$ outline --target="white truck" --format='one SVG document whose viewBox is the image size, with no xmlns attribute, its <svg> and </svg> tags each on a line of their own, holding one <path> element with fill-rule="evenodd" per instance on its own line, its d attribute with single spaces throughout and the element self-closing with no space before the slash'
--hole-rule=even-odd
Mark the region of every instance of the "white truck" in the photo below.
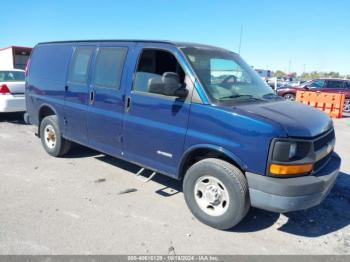
<svg viewBox="0 0 350 262">
<path fill-rule="evenodd" d="M 0 49 L 0 69 L 20 69 L 24 70 L 30 55 L 32 48 L 28 47 L 12 46 L 11 46 Z"/>
</svg>

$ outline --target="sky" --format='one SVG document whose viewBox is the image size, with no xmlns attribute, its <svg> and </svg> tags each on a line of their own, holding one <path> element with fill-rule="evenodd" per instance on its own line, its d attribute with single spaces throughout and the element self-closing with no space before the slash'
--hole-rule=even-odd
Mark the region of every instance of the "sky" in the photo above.
<svg viewBox="0 0 350 262">
<path fill-rule="evenodd" d="M 146 39 L 171 40 L 203 43 L 223 47 L 235 52 L 239 50 L 240 34 L 242 29 L 241 55 L 248 63 L 256 68 L 273 70 L 294 71 L 299 73 L 313 71 L 336 71 L 342 74 L 350 74 L 350 0 L 210 0 L 121 0 L 117 1 L 107 0 L 82 1 L 74 0 L 44 1 L 2 0 L 0 5 L 1 15 L 0 48 L 11 45 L 32 46 L 39 42 L 62 40 L 103 39 Z"/>
</svg>

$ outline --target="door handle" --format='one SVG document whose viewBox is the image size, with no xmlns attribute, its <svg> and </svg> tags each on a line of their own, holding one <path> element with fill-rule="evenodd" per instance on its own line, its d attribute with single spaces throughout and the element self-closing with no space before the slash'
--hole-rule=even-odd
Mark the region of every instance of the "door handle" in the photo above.
<svg viewBox="0 0 350 262">
<path fill-rule="evenodd" d="M 69 88 L 69 86 L 67 85 L 65 85 L 65 91 L 67 92 Z"/>
<path fill-rule="evenodd" d="M 131 97 L 129 96 L 128 95 L 125 99 L 125 112 L 129 112 L 131 105 Z"/>
<path fill-rule="evenodd" d="M 92 104 L 93 104 L 95 96 L 95 93 L 93 89 L 91 92 L 90 90 L 89 97 L 89 103 Z"/>
</svg>

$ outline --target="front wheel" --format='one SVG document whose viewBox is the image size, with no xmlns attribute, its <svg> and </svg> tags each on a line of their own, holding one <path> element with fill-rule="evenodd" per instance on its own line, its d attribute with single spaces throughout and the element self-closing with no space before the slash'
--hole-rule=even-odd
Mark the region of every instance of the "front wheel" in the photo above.
<svg viewBox="0 0 350 262">
<path fill-rule="evenodd" d="M 65 154 L 69 151 L 71 145 L 70 141 L 67 140 L 62 137 L 61 134 L 58 123 L 58 119 L 56 115 L 50 115 L 52 116 L 48 116 L 43 119 L 40 125 L 40 131 L 41 141 L 44 148 L 46 152 L 52 156 L 56 157 L 61 156 Z"/>
<path fill-rule="evenodd" d="M 294 94 L 286 94 L 282 97 L 286 100 L 291 101 L 295 101 L 296 98 Z"/>
<path fill-rule="evenodd" d="M 350 113 L 350 98 L 346 98 L 344 103 L 343 112 L 348 113 Z"/>
<path fill-rule="evenodd" d="M 212 227 L 220 229 L 229 229 L 236 225 L 241 221 L 248 211 L 250 206 L 247 181 L 242 172 L 236 167 L 225 161 L 218 159 L 209 158 L 200 161 L 191 166 L 186 173 L 183 183 L 183 190 L 186 202 L 189 208 L 195 217 L 202 222 Z"/>
</svg>

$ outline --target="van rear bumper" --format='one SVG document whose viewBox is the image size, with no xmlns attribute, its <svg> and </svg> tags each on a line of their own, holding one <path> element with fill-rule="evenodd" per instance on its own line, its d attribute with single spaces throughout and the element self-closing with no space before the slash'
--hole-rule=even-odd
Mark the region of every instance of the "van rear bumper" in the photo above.
<svg viewBox="0 0 350 262">
<path fill-rule="evenodd" d="M 291 178 L 279 178 L 269 177 L 247 172 L 246 175 L 248 182 L 251 205 L 255 207 L 274 212 L 283 213 L 293 211 L 306 209 L 320 204 L 333 187 L 339 172 L 341 161 L 340 157 L 335 153 L 333 153 L 327 165 L 315 174 L 306 176 Z"/>
</svg>

